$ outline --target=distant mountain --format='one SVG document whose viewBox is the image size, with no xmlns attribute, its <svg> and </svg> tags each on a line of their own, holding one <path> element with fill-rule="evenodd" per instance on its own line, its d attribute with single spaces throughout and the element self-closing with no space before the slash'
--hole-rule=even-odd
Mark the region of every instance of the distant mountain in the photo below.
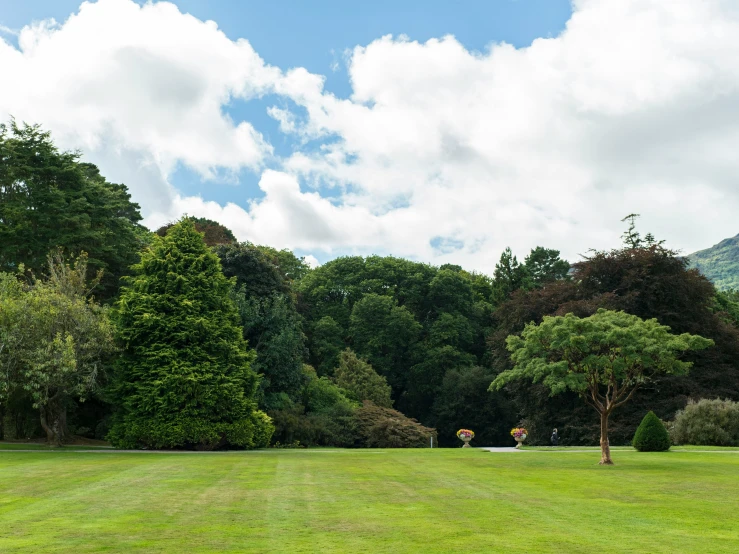
<svg viewBox="0 0 739 554">
<path fill-rule="evenodd" d="M 692 267 L 696 267 L 709 279 L 713 282 L 716 287 L 721 290 L 734 289 L 739 290 L 739 235 L 732 238 L 725 239 L 713 247 L 696 252 L 688 256 Z"/>
</svg>

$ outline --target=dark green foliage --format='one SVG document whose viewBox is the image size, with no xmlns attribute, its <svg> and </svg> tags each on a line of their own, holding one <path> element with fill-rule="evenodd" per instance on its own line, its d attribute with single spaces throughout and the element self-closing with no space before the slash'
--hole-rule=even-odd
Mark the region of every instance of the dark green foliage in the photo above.
<svg viewBox="0 0 739 554">
<path fill-rule="evenodd" d="M 302 446 L 309 446 L 354 447 L 357 439 L 356 434 L 356 423 L 354 417 L 354 408 L 346 408 L 343 404 L 324 412 L 305 412 L 305 408 L 300 404 L 294 404 L 289 406 L 285 406 L 278 410 L 269 411 L 275 426 L 274 442 L 282 444 L 293 444 L 297 441 Z"/>
<path fill-rule="evenodd" d="M 440 269 L 431 281 L 429 285 L 428 301 L 433 312 L 431 313 L 451 313 L 456 314 L 469 315 L 472 308 L 472 287 L 468 274 L 447 269 Z"/>
<path fill-rule="evenodd" d="M 276 251 L 246 243 L 220 246 L 214 250 L 221 260 L 225 276 L 236 278 L 237 287 L 233 297 L 242 321 L 245 339 L 255 347 L 257 356 L 252 368 L 264 377 L 261 386 L 262 405 L 269 410 L 274 402 L 273 395 L 284 392 L 295 399 L 304 383 L 302 369 L 305 353 L 305 339 L 302 328 L 302 320 L 297 311 L 290 278 L 283 273 Z"/>
<path fill-rule="evenodd" d="M 567 279 L 570 266 L 569 262 L 560 258 L 560 251 L 541 247 L 535 247 L 525 259 L 524 266 L 532 285 L 536 287 L 542 286 L 550 282 Z"/>
<path fill-rule="evenodd" d="M 256 247 L 267 256 L 272 259 L 278 268 L 283 278 L 292 283 L 296 283 L 302 279 L 311 270 L 303 257 L 298 257 L 291 251 L 287 249 L 278 250 L 268 246 L 260 245 Z"/>
<path fill-rule="evenodd" d="M 442 346 L 426 349 L 421 362 L 412 366 L 410 370 L 404 404 L 407 408 L 408 413 L 412 414 L 425 422 L 433 422 L 436 426 L 441 424 L 431 416 L 435 403 L 442 400 L 439 396 L 443 381 L 447 373 L 453 371 L 463 371 L 474 366 L 476 362 L 475 356 L 451 346 Z"/>
<path fill-rule="evenodd" d="M 248 297 L 262 297 L 269 296 L 275 293 L 286 294 L 290 293 L 289 283 L 281 273 L 277 259 L 267 254 L 259 247 L 250 243 L 218 245 L 214 250 L 220 259 L 224 274 L 228 277 L 236 277 L 238 288 L 243 288 L 244 294 Z"/>
<path fill-rule="evenodd" d="M 506 248 L 495 268 L 493 286 L 494 293 L 493 298 L 495 305 L 499 304 L 510 298 L 513 293 L 519 290 L 528 290 L 544 286 L 549 283 L 569 279 L 568 275 L 570 268 L 569 262 L 561 259 L 559 251 L 538 246 L 529 253 L 523 264 L 519 263 L 510 248 Z"/>
<path fill-rule="evenodd" d="M 702 399 L 696 402 L 691 400 L 684 409 L 677 413 L 670 431 L 674 444 L 708 445 L 717 446 L 739 446 L 739 402 L 733 402 L 729 400 L 711 399 Z"/>
<path fill-rule="evenodd" d="M 156 238 L 150 251 L 145 251 L 116 306 L 115 320 L 124 352 L 117 366 L 115 386 L 111 394 L 120 409 L 108 437 L 115 446 L 131 448 L 137 447 L 210 449 L 228 446 L 259 447 L 268 444 L 272 431 L 269 419 L 257 411 L 254 399 L 258 378 L 250 366 L 253 358 L 243 338 L 238 315 L 230 296 L 233 283 L 222 274 L 218 257 L 209 250 L 191 220 L 183 220 L 169 230 L 165 238 Z"/>
<path fill-rule="evenodd" d="M 309 381 L 304 390 L 304 404 L 307 411 L 318 413 L 325 413 L 329 412 L 338 406 L 344 408 L 353 408 L 358 404 L 349 398 L 347 392 L 335 384 L 333 381 L 326 377 L 315 377 Z"/>
<path fill-rule="evenodd" d="M 529 277 L 528 272 L 525 266 L 519 263 L 516 257 L 512 252 L 510 248 L 506 248 L 495 268 L 494 275 L 494 295 L 493 299 L 495 304 L 499 304 L 505 301 L 514 292 L 522 288 L 529 288 Z"/>
<path fill-rule="evenodd" d="M 458 446 L 459 440 L 455 433 L 461 428 L 474 428 L 476 443 L 482 445 L 508 444 L 510 440 L 509 430 L 518 423 L 518 417 L 512 403 L 504 394 L 487 392 L 487 387 L 495 375 L 492 370 L 480 366 L 468 367 L 450 367 L 445 373 L 441 384 L 436 392 L 428 421 L 432 422 L 438 430 L 440 447 Z"/>
<path fill-rule="evenodd" d="M 161 449 L 189 448 L 199 450 L 210 450 L 227 447 L 256 448 L 266 447 L 269 443 L 274 429 L 271 419 L 261 411 L 252 411 L 237 420 L 229 422 L 190 416 L 186 414 L 169 414 L 165 419 L 161 416 L 150 418 L 127 418 L 124 424 L 115 424 L 106 437 L 114 447 L 131 449 L 143 447 Z"/>
<path fill-rule="evenodd" d="M 309 321 L 317 321 L 326 316 L 331 316 L 343 329 L 347 329 L 354 304 L 367 294 L 374 294 L 393 297 L 398 306 L 405 306 L 420 322 L 429 311 L 428 294 L 430 283 L 438 270 L 429 265 L 391 257 L 370 256 L 366 258 L 356 257 L 346 257 L 338 258 L 308 273 L 300 282 L 299 289 L 303 297 L 304 313 Z"/>
<path fill-rule="evenodd" d="M 132 203 L 126 185 L 108 183 L 93 164 L 79 162 L 80 155 L 72 152 L 60 152 L 54 145 L 48 132 L 44 132 L 37 126 L 18 126 L 12 119 L 9 125 L 0 125 L 0 271 L 14 272 L 20 264 L 39 275 L 45 273 L 47 253 L 58 248 L 74 256 L 86 251 L 91 276 L 101 269 L 106 270 L 95 295 L 106 300 L 117 292 L 119 279 L 136 260 L 143 232 L 138 223 L 141 219 L 138 204 Z"/>
<path fill-rule="evenodd" d="M 311 358 L 319 362 L 316 368 L 319 375 L 331 375 L 334 369 L 338 364 L 339 356 L 345 344 L 345 332 L 333 318 L 329 316 L 325 316 L 319 320 L 314 324 L 310 348 Z"/>
<path fill-rule="evenodd" d="M 337 259 L 312 271 L 301 280 L 299 306 L 306 318 L 311 360 L 320 375 L 331 375 L 338 362 L 338 354 L 349 346 L 391 384 L 394 405 L 401 411 L 429 425 L 437 426 L 447 422 L 439 417 L 450 417 L 448 407 L 434 411 L 436 403 L 445 404 L 441 394 L 446 373 L 487 364 L 489 356 L 485 348 L 484 338 L 492 309 L 493 283 L 489 277 L 464 271 L 458 266 L 447 265 L 439 268 L 390 257 L 384 258 L 373 256 L 365 259 L 354 257 Z M 466 414 L 476 414 L 475 419 L 468 419 L 464 424 L 481 429 L 476 423 L 486 421 L 487 399 L 494 396 L 482 390 L 482 394 L 465 396 L 470 403 Z M 495 429 L 503 424 L 496 422 Z"/>
<path fill-rule="evenodd" d="M 397 305 L 392 297 L 373 294 L 367 294 L 355 304 L 350 319 L 350 335 L 357 353 L 368 360 L 378 373 L 386 377 L 391 386 L 398 393 L 406 387 L 407 374 L 405 370 L 412 364 L 413 349 L 420 336 L 422 328 L 408 309 Z"/>
<path fill-rule="evenodd" d="M 96 303 L 89 295 L 96 283 L 87 281 L 86 257 L 82 254 L 72 265 L 67 264 L 59 254 L 49 257 L 48 280 L 17 281 L 14 276 L 0 273 L 0 384 L 0 401 L 9 400 L 12 406 L 14 396 L 22 390 L 26 393 L 39 413 L 40 423 L 46 433 L 49 446 L 58 446 L 70 437 L 67 413 L 70 405 L 77 401 L 83 402 L 98 391 L 106 376 L 106 361 L 116 352 L 111 325 L 106 308 Z"/>
<path fill-rule="evenodd" d="M 334 373 L 334 378 L 337 385 L 348 392 L 351 396 L 360 401 L 368 400 L 381 407 L 392 408 L 391 389 L 384 378 L 376 373 L 371 365 L 360 359 L 349 348 L 340 354 L 339 364 Z"/>
<path fill-rule="evenodd" d="M 303 372 L 307 383 L 303 389 L 300 402 L 295 402 L 286 395 L 281 395 L 281 403 L 268 412 L 275 422 L 274 440 L 283 444 L 291 444 L 296 441 L 305 446 L 330 446 L 349 447 L 354 445 L 356 439 L 353 413 L 359 403 L 349 398 L 348 393 L 326 377 L 318 377 L 312 367 L 304 365 Z"/>
<path fill-rule="evenodd" d="M 660 452 L 669 450 L 671 443 L 667 430 L 659 418 L 651 411 L 645 415 L 634 436 L 632 444 L 637 451 L 644 452 Z"/>
<path fill-rule="evenodd" d="M 732 238 L 728 238 L 710 248 L 696 252 L 688 256 L 689 263 L 714 283 L 718 290 L 739 289 L 739 235 Z"/>
<path fill-rule="evenodd" d="M 223 244 L 235 244 L 238 242 L 235 236 L 231 230 L 215 221 L 209 219 L 203 218 L 187 217 L 194 223 L 196 230 L 204 235 L 204 241 L 207 246 L 215 246 Z M 169 223 L 156 230 L 156 234 L 161 237 L 165 237 L 167 233 L 176 223 Z"/>
<path fill-rule="evenodd" d="M 645 319 L 655 318 L 674 332 L 699 334 L 715 341 L 715 347 L 688 355 L 685 360 L 693 362 L 693 368 L 688 376 L 670 376 L 659 378 L 650 386 L 643 387 L 612 421 L 611 432 L 612 444 L 628 445 L 644 413 L 651 408 L 668 418 L 684 406 L 690 395 L 717 396 L 739 399 L 739 333 L 733 324 L 727 323 L 728 305 L 717 306 L 718 298 L 710 282 L 697 272 L 686 267 L 686 261 L 651 239 L 651 245 L 593 253 L 586 259 L 574 265 L 571 281 L 556 281 L 536 290 L 519 290 L 495 311 L 493 318 L 493 331 L 488 340 L 493 368 L 504 369 L 511 367 L 504 341 L 508 335 L 520 333 L 527 322 L 540 322 L 545 315 L 563 315 L 570 312 L 585 318 L 601 308 L 625 311 Z M 577 409 L 578 399 L 571 393 L 563 393 L 562 397 L 550 399 L 547 392 L 535 386 L 516 386 L 508 390 L 522 414 L 535 422 L 535 427 L 546 431 L 540 436 L 543 443 L 548 444 L 547 430 L 558 426 L 564 444 L 594 444 L 599 436 L 599 428 L 586 409 Z"/>
<path fill-rule="evenodd" d="M 413 419 L 408 418 L 398 411 L 387 408 L 381 408 L 366 400 L 361 408 L 355 410 L 355 416 L 359 445 L 371 448 L 420 448 L 429 447 L 431 437 L 437 445 L 437 433 L 435 429 L 425 427 Z"/>
<path fill-rule="evenodd" d="M 302 361 L 305 350 L 301 321 L 290 296 L 276 293 L 265 297 L 252 296 L 248 298 L 243 292 L 243 287 L 232 296 L 242 320 L 245 337 L 249 343 L 256 346 L 256 358 L 252 365 L 253 370 L 263 376 L 261 387 L 264 405 L 268 407 L 274 394 L 285 393 L 295 398 L 303 384 Z"/>
</svg>

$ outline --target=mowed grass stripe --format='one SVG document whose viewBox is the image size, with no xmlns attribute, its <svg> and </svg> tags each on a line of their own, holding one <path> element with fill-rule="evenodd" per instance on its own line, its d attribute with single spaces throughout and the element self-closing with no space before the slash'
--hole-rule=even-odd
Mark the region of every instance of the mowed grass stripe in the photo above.
<svg viewBox="0 0 739 554">
<path fill-rule="evenodd" d="M 567 456 L 549 456 L 532 453 L 493 454 L 481 451 L 440 449 L 399 451 L 341 451 L 318 456 L 312 451 L 276 451 L 214 455 L 50 454 L 44 452 L 0 455 L 0 552 L 445 552 L 468 551 L 515 552 L 739 552 L 739 526 L 735 522 L 739 507 L 739 457 L 690 452 L 646 453 L 623 451 L 614 454 L 614 467 L 599 467 L 597 452 L 571 453 Z"/>
</svg>

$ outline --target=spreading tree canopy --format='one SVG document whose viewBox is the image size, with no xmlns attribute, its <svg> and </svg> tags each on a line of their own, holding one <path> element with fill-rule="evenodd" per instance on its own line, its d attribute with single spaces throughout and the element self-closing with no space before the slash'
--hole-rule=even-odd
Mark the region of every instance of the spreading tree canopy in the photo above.
<svg viewBox="0 0 739 554">
<path fill-rule="evenodd" d="M 123 347 L 123 354 L 118 364 L 113 394 L 121 408 L 109 437 L 115 446 L 167 448 L 182 447 L 210 449 L 226 446 L 257 447 L 268 444 L 273 428 L 266 415 L 257 411 L 254 398 L 258 377 L 250 366 L 253 358 L 243 337 L 238 314 L 230 296 L 234 283 L 223 275 L 218 257 L 207 247 L 192 221 L 186 219 L 171 228 L 164 238 L 156 238 L 151 249 L 145 252 L 123 291 L 115 311 L 118 337 Z"/>
<path fill-rule="evenodd" d="M 95 295 L 108 299 L 116 292 L 119 279 L 135 261 L 145 231 L 138 223 L 141 218 L 138 204 L 132 203 L 126 185 L 108 183 L 95 165 L 80 162 L 78 153 L 59 151 L 48 133 L 36 126 L 18 125 L 12 120 L 9 125 L 0 125 L 0 270 L 15 272 L 20 264 L 37 273 L 45 272 L 48 252 L 60 248 L 75 256 L 87 252 L 89 269 L 93 273 L 100 269 L 106 270 Z"/>
<path fill-rule="evenodd" d="M 67 404 L 72 400 L 85 401 L 104 382 L 106 359 L 114 350 L 113 333 L 105 308 L 94 302 L 89 295 L 97 280 L 90 282 L 86 279 L 87 269 L 86 257 L 82 254 L 73 265 L 65 263 L 60 253 L 49 256 L 49 278 L 23 283 L 10 274 L 0 274 L 0 396 L 0 401 L 6 401 L 9 395 L 21 391 L 30 396 L 34 408 L 39 410 L 41 425 L 51 446 L 58 446 L 68 437 L 67 420 Z"/>
<path fill-rule="evenodd" d="M 522 379 L 543 383 L 553 395 L 572 390 L 599 413 L 601 425 L 601 464 L 612 464 L 608 434 L 608 420 L 614 410 L 630 400 L 636 390 L 659 374 L 686 374 L 692 363 L 679 360 L 678 356 L 686 351 L 703 349 L 713 345 L 713 341 L 699 336 L 687 334 L 675 335 L 670 333 L 670 328 L 660 324 L 656 319 L 644 320 L 631 314 L 600 309 L 592 316 L 580 318 L 572 314 L 554 317 L 548 316 L 538 325 L 531 323 L 526 326 L 521 336 L 512 335 L 506 340 L 515 366 L 510 370 L 504 371 L 491 383 L 490 390 L 498 390 L 511 381 Z"/>
</svg>

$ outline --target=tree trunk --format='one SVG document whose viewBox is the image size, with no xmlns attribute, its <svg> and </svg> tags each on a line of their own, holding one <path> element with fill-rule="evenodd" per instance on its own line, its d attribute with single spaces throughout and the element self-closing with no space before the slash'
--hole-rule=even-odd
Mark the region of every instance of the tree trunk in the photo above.
<svg viewBox="0 0 739 554">
<path fill-rule="evenodd" d="M 613 465 L 610 453 L 610 446 L 608 436 L 608 424 L 609 412 L 601 412 L 601 435 L 600 440 L 601 452 L 602 456 L 599 465 Z"/>
<path fill-rule="evenodd" d="M 40 411 L 40 422 L 42 427 L 46 433 L 48 446 L 55 447 L 61 446 L 62 437 L 60 431 L 60 423 L 58 419 L 58 415 L 54 413 L 54 410 L 50 407 L 41 405 L 39 409 Z"/>
<path fill-rule="evenodd" d="M 57 407 L 58 411 L 58 432 L 61 442 L 69 442 L 71 439 L 71 434 L 70 434 L 67 422 L 67 409 L 66 404 L 62 400 Z"/>
</svg>

